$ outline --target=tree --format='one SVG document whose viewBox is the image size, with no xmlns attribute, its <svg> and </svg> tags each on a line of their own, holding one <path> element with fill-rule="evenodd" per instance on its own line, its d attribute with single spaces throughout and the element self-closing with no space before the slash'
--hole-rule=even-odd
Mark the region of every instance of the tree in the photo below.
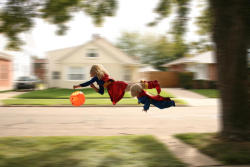
<svg viewBox="0 0 250 167">
<path fill-rule="evenodd" d="M 249 97 L 247 93 L 249 81 L 247 77 L 247 50 L 250 46 L 250 0 L 209 0 L 209 6 L 206 13 L 210 15 L 212 19 L 209 21 L 211 23 L 213 40 L 215 44 L 216 59 L 218 63 L 218 81 L 222 104 L 222 116 L 221 121 L 222 127 L 220 135 L 227 139 L 233 139 L 250 140 L 250 113 L 248 99 Z M 159 4 L 169 4 L 172 0 L 161 0 Z M 160 8 L 162 11 L 169 10 L 169 6 Z M 163 17 L 160 18 L 166 17 L 166 15 L 159 11 L 156 12 Z M 185 0 L 175 0 L 178 2 L 188 2 Z M 209 32 L 209 25 L 206 26 L 207 30 Z M 211 10 L 211 13 L 207 12 Z"/>
<path fill-rule="evenodd" d="M 199 28 L 197 32 L 202 38 L 197 42 L 193 42 L 189 45 L 199 53 L 207 51 L 213 50 L 212 37 L 212 30 L 213 18 L 211 9 L 206 0 L 202 0 L 204 1 L 201 1 L 203 9 L 203 12 L 202 10 L 201 15 L 196 18 L 196 22 L 195 23 L 198 27 Z"/>
<path fill-rule="evenodd" d="M 57 35 L 63 35 L 66 31 L 68 27 L 64 24 L 72 18 L 72 14 L 76 12 L 83 11 L 92 17 L 95 24 L 98 25 L 102 24 L 104 17 L 109 16 L 113 16 L 117 8 L 116 0 L 61 0 L 5 0 L 0 7 L 0 33 L 4 34 L 8 39 L 7 48 L 11 49 L 16 50 L 20 49 L 20 46 L 24 43 L 18 36 L 20 33 L 29 31 L 34 25 L 34 18 L 42 18 L 50 23 L 58 25 Z"/>
<path fill-rule="evenodd" d="M 152 34 L 150 35 L 142 35 L 138 33 L 132 32 L 124 32 L 118 40 L 117 46 L 127 53 L 129 55 L 136 59 L 141 61 L 141 63 L 151 64 L 153 66 L 158 69 L 163 70 L 164 68 L 160 66 L 162 65 L 177 58 L 185 56 L 184 55 L 188 49 L 186 45 L 183 45 L 183 41 L 181 44 L 176 42 L 169 42 L 165 36 L 156 36 Z"/>
<path fill-rule="evenodd" d="M 218 64 L 219 85 L 222 103 L 222 135 L 227 138 L 250 139 L 250 113 L 248 99 L 248 83 L 249 85 L 247 66 L 247 50 L 250 46 L 250 0 L 230 0 L 226 1 L 220 0 L 210 0 L 211 9 L 214 16 L 214 22 L 212 31 L 213 33 L 213 40 L 216 44 L 216 56 Z"/>
<path fill-rule="evenodd" d="M 125 52 L 130 56 L 131 56 L 136 59 L 139 60 L 142 55 L 141 55 L 142 53 L 141 52 L 144 47 L 143 45 L 143 41 L 141 39 L 141 34 L 140 34 L 136 32 L 123 32 L 119 38 L 118 39 L 116 46 L 121 49 Z"/>
</svg>

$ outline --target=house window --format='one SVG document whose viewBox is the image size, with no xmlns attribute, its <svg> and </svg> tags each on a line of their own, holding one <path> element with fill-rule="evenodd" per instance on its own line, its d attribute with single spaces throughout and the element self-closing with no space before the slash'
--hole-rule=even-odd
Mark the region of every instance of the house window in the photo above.
<svg viewBox="0 0 250 167">
<path fill-rule="evenodd" d="M 124 80 L 126 81 L 130 81 L 131 79 L 131 70 L 129 68 L 125 68 L 124 75 Z"/>
<path fill-rule="evenodd" d="M 57 71 L 53 71 L 52 75 L 52 79 L 60 79 L 60 72 Z"/>
<path fill-rule="evenodd" d="M 98 53 L 97 53 L 96 49 L 89 49 L 87 53 L 87 57 L 93 58 L 98 57 Z"/>
<path fill-rule="evenodd" d="M 0 74 L 0 79 L 3 80 L 7 80 L 8 78 L 8 66 L 6 65 L 1 65 Z"/>
<path fill-rule="evenodd" d="M 84 68 L 80 67 L 69 67 L 68 73 L 67 77 L 68 75 L 68 80 L 84 80 L 85 76 L 84 72 Z"/>
</svg>

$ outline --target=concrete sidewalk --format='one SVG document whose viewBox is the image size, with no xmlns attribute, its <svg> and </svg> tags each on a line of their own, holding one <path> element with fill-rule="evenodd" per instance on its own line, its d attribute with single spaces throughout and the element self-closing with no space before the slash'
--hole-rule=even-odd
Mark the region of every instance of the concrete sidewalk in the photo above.
<svg viewBox="0 0 250 167">
<path fill-rule="evenodd" d="M 220 106 L 220 99 L 218 98 L 209 98 L 199 94 L 185 89 L 179 88 L 163 88 L 163 90 L 168 92 L 174 95 L 176 98 L 181 99 L 188 103 L 188 106 Z"/>
<path fill-rule="evenodd" d="M 1 101 L 5 99 L 11 98 L 18 95 L 25 93 L 26 92 L 20 92 L 12 91 L 10 92 L 0 93 L 0 105 L 2 105 L 2 102 Z"/>
</svg>

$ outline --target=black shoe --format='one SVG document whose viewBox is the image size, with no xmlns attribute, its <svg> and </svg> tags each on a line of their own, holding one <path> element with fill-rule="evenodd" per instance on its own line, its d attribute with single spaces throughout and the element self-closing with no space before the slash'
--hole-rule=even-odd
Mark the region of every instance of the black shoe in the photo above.
<svg viewBox="0 0 250 167">
<path fill-rule="evenodd" d="M 172 106 L 176 106 L 174 101 L 171 102 L 173 103 Z"/>
</svg>

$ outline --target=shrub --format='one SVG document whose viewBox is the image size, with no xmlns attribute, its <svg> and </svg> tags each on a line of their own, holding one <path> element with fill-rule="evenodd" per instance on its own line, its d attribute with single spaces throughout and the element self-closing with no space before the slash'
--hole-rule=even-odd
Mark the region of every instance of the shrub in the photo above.
<svg viewBox="0 0 250 167">
<path fill-rule="evenodd" d="M 216 83 L 216 81 L 204 80 L 193 80 L 192 83 L 192 88 L 195 89 L 215 89 L 217 88 Z"/>
<path fill-rule="evenodd" d="M 192 88 L 192 81 L 194 77 L 194 73 L 190 72 L 180 72 L 179 75 L 179 82 L 181 87 L 184 88 L 188 89 Z"/>
</svg>

